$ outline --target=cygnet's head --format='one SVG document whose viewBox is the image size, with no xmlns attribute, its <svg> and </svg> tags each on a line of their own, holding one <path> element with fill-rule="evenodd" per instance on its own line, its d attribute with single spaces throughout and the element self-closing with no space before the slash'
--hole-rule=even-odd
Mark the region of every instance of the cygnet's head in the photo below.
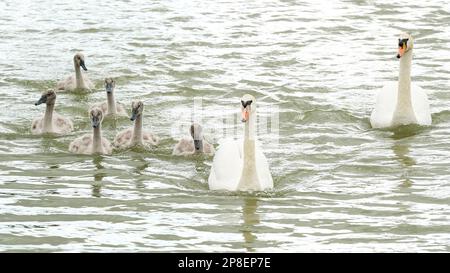
<svg viewBox="0 0 450 273">
<path fill-rule="evenodd" d="M 105 87 L 106 91 L 108 94 L 113 92 L 113 91 L 115 87 L 115 80 L 112 78 L 105 78 Z"/>
<path fill-rule="evenodd" d="M 134 121 L 138 116 L 142 115 L 144 105 L 142 101 L 133 101 L 131 106 L 132 108 L 132 113 L 130 119 L 132 121 Z"/>
<path fill-rule="evenodd" d="M 54 90 L 48 89 L 50 90 L 45 91 L 41 96 L 39 100 L 35 103 L 36 106 L 41 104 L 44 103 L 51 105 L 49 104 L 54 104 L 56 99 L 56 93 Z"/>
<path fill-rule="evenodd" d="M 190 132 L 191 136 L 193 139 L 194 140 L 195 152 L 202 152 L 203 150 L 203 142 L 202 127 L 200 124 L 196 123 L 192 123 L 190 127 Z"/>
<path fill-rule="evenodd" d="M 79 68 L 80 66 L 86 71 L 88 70 L 85 65 L 85 59 L 83 54 L 81 53 L 76 53 L 74 56 L 74 62 Z"/>
<path fill-rule="evenodd" d="M 103 119 L 103 113 L 101 109 L 102 108 L 96 107 L 92 107 L 89 112 L 92 125 L 93 128 L 97 128 L 100 127 L 101 124 Z"/>
<path fill-rule="evenodd" d="M 401 58 L 402 56 L 413 48 L 414 40 L 414 39 L 411 34 L 405 33 L 401 33 L 398 40 L 398 51 L 397 58 Z"/>
<path fill-rule="evenodd" d="M 248 94 L 245 94 L 241 99 L 241 106 L 242 118 L 242 122 L 247 122 L 252 114 L 254 114 L 256 109 L 256 103 L 255 99 L 252 95 Z"/>
</svg>

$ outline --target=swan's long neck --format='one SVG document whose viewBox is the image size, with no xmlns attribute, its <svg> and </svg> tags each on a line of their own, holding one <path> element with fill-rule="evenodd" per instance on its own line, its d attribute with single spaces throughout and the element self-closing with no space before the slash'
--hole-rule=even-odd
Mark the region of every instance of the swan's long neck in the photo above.
<svg viewBox="0 0 450 273">
<path fill-rule="evenodd" d="M 51 132 L 53 129 L 53 118 L 54 104 L 46 104 L 46 108 L 43 120 L 43 131 L 46 132 Z"/>
<path fill-rule="evenodd" d="M 99 124 L 99 126 L 95 128 L 93 128 L 93 153 L 103 153 L 102 137 L 101 128 L 101 124 Z"/>
<path fill-rule="evenodd" d="M 393 118 L 393 125 L 401 125 L 413 123 L 417 122 L 412 105 L 411 94 L 411 74 L 412 52 L 412 48 L 402 56 L 400 60 L 400 68 L 399 73 L 398 88 L 397 103 Z"/>
<path fill-rule="evenodd" d="M 82 75 L 81 72 L 80 66 L 74 61 L 75 72 L 76 76 L 76 88 L 85 88 L 85 83 Z"/>
<path fill-rule="evenodd" d="M 241 176 L 240 181 L 238 186 L 238 190 L 247 191 L 255 191 L 261 189 L 256 169 L 255 145 L 256 137 L 256 111 L 254 111 L 249 115 L 249 120 L 245 123 L 245 127 L 244 129 L 245 133 L 243 147 L 244 154 L 243 157 L 243 167 Z"/>
<path fill-rule="evenodd" d="M 107 93 L 107 105 L 108 107 L 107 114 L 116 114 L 117 110 L 116 109 L 116 104 L 114 96 L 114 91 L 110 91 L 112 92 Z"/>
<path fill-rule="evenodd" d="M 134 127 L 132 139 L 133 143 L 138 144 L 142 144 L 143 139 L 143 135 L 142 128 L 143 127 L 142 122 L 142 113 L 136 117 L 134 124 Z"/>
</svg>

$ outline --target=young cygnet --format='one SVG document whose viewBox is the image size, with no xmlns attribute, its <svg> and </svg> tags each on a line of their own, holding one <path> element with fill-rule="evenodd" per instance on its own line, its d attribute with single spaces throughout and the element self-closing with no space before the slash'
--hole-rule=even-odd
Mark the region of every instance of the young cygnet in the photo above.
<svg viewBox="0 0 450 273">
<path fill-rule="evenodd" d="M 196 154 L 200 154 L 213 155 L 215 151 L 213 145 L 209 143 L 204 139 L 202 131 L 202 126 L 197 123 L 192 123 L 190 127 L 190 132 L 191 138 L 182 138 L 175 146 L 172 153 L 174 155 L 182 155 L 186 156 Z"/>
<path fill-rule="evenodd" d="M 91 122 L 93 129 L 93 134 L 86 134 L 82 136 L 77 138 L 70 143 L 69 147 L 69 151 L 79 154 L 112 154 L 112 148 L 111 144 L 107 139 L 102 136 L 101 128 L 101 124 L 103 119 L 103 113 L 101 109 L 97 107 L 93 107 L 89 112 Z"/>
<path fill-rule="evenodd" d="M 34 105 L 39 105 L 45 102 L 46 106 L 45 113 L 43 117 L 35 118 L 32 122 L 31 128 L 32 134 L 39 134 L 52 133 L 56 134 L 61 135 L 67 134 L 73 130 L 73 124 L 71 120 L 55 112 L 54 109 L 56 98 L 56 93 L 52 90 L 48 90 L 42 94 L 41 98 Z"/>
</svg>

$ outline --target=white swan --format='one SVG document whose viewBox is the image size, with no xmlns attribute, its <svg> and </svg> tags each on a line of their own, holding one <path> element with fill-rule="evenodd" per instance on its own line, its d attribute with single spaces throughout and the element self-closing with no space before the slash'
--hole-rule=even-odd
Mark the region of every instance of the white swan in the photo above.
<svg viewBox="0 0 450 273">
<path fill-rule="evenodd" d="M 115 82 L 113 78 L 105 78 L 105 87 L 107 95 L 107 101 L 106 101 L 102 103 L 95 104 L 94 106 L 101 108 L 104 113 L 106 113 L 106 116 L 124 116 L 128 117 L 128 115 L 123 104 L 119 102 L 116 102 L 114 94 L 115 88 Z"/>
<path fill-rule="evenodd" d="M 44 116 L 40 118 L 35 118 L 32 122 L 31 128 L 32 134 L 38 135 L 36 134 L 52 133 L 56 134 L 61 135 L 67 134 L 73 130 L 73 125 L 72 121 L 68 118 L 64 117 L 60 115 L 54 111 L 54 107 L 56 98 L 56 93 L 52 90 L 48 90 L 42 94 L 41 98 L 34 105 L 39 105 L 46 102 L 46 108 Z"/>
<path fill-rule="evenodd" d="M 135 146 L 140 146 L 149 149 L 153 146 L 158 144 L 159 138 L 149 132 L 143 130 L 143 109 L 144 105 L 142 101 L 133 101 L 132 104 L 132 114 L 130 118 L 131 121 L 134 121 L 134 126 L 124 130 L 118 133 L 115 138 L 113 144 L 117 148 L 123 149 L 128 148 Z"/>
<path fill-rule="evenodd" d="M 72 91 L 75 89 L 82 89 L 91 90 L 94 86 L 87 76 L 81 72 L 80 66 L 86 71 L 87 71 L 85 64 L 85 59 L 83 53 L 76 53 L 73 58 L 75 71 L 75 77 L 72 75 L 65 79 L 58 82 L 57 87 L 58 90 Z"/>
<path fill-rule="evenodd" d="M 101 124 L 103 119 L 103 113 L 101 109 L 97 107 L 93 107 L 89 112 L 91 122 L 93 129 L 93 134 L 86 134 L 82 136 L 77 138 L 70 143 L 69 147 L 69 151 L 74 153 L 81 154 L 112 154 L 112 148 L 111 144 L 107 139 L 102 136 L 101 128 Z"/>
<path fill-rule="evenodd" d="M 246 124 L 244 129 L 245 135 L 243 140 L 229 140 L 221 143 L 214 158 L 208 182 L 211 190 L 248 191 L 260 191 L 273 188 L 273 181 L 267 160 L 256 141 L 256 102 L 254 97 L 248 94 L 243 96 L 241 100 L 242 120 Z"/>
<path fill-rule="evenodd" d="M 193 123 L 190 127 L 190 132 L 191 138 L 182 138 L 175 146 L 172 153 L 174 155 L 181 155 L 186 156 L 196 154 L 200 154 L 213 155 L 215 151 L 213 145 L 209 143 L 204 139 L 202 131 L 203 131 L 202 126 L 197 123 Z"/>
<path fill-rule="evenodd" d="M 418 86 L 414 84 L 411 87 L 411 67 L 413 47 L 414 41 L 411 35 L 404 33 L 399 37 L 399 46 L 397 58 L 400 58 L 400 67 L 398 83 L 393 82 L 388 84 L 379 92 L 375 107 L 370 117 L 370 121 L 373 128 L 380 128 L 411 124 L 430 125 L 432 121 L 430 112 L 428 99 L 426 93 Z"/>
</svg>

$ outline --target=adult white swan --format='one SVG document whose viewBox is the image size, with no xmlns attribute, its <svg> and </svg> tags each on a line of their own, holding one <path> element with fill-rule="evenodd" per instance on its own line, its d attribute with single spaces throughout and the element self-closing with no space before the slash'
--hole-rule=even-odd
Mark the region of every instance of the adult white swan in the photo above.
<svg viewBox="0 0 450 273">
<path fill-rule="evenodd" d="M 57 90 L 73 91 L 75 89 L 84 89 L 89 90 L 95 87 L 94 86 L 87 76 L 81 72 L 80 66 L 86 71 L 87 71 L 85 64 L 85 56 L 81 53 L 76 53 L 73 58 L 75 71 L 75 77 L 72 75 L 65 79 L 57 83 Z"/>
<path fill-rule="evenodd" d="M 427 95 L 419 86 L 411 83 L 411 67 L 413 47 L 414 41 L 411 35 L 404 33 L 400 35 L 398 53 L 397 58 L 400 58 L 400 67 L 398 83 L 393 82 L 389 83 L 379 92 L 375 107 L 370 117 L 370 121 L 373 128 L 380 128 L 411 124 L 428 125 L 432 124 Z"/>
<path fill-rule="evenodd" d="M 208 180 L 210 190 L 248 191 L 260 191 L 273 188 L 273 181 L 267 160 L 257 143 L 256 136 L 256 99 L 252 96 L 247 94 L 242 97 L 241 102 L 242 120 L 245 124 L 243 140 L 230 140 L 222 142 L 213 160 L 212 168 Z"/>
</svg>

